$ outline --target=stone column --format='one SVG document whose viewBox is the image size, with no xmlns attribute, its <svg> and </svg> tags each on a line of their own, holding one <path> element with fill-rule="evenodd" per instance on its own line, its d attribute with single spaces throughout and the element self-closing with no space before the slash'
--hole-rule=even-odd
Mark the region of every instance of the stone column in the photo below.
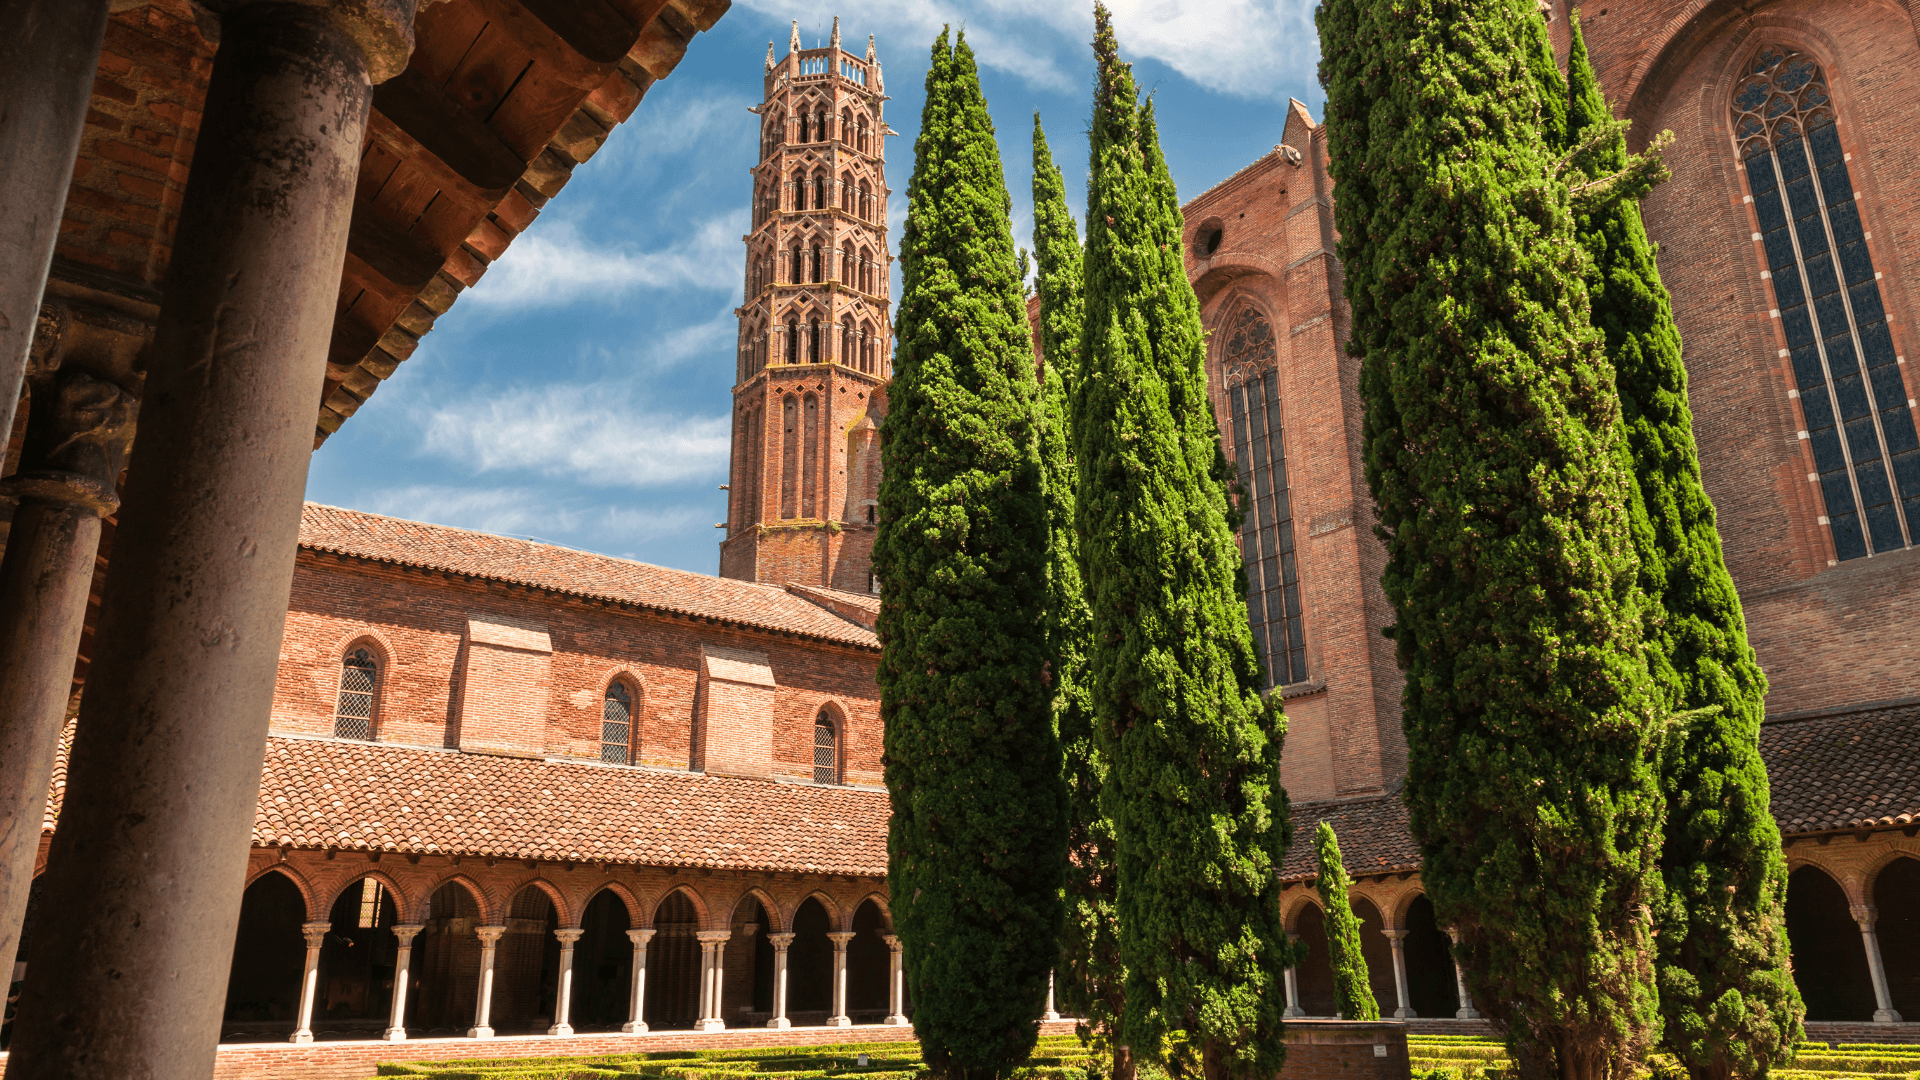
<svg viewBox="0 0 1920 1080">
<path fill-rule="evenodd" d="M 834 945 L 833 982 L 832 1000 L 833 1014 L 827 1019 L 827 1027 L 851 1027 L 851 1021 L 847 1014 L 846 1005 L 847 945 L 855 935 L 850 932 L 832 932 L 827 935 Z"/>
<path fill-rule="evenodd" d="M 1042 1017 L 1043 1021 L 1050 1022 L 1060 1020 L 1060 1015 L 1055 1008 L 1055 971 L 1050 969 L 1049 974 L 1046 1007 Z"/>
<path fill-rule="evenodd" d="M 410 957 L 413 939 L 424 929 L 424 924 L 408 924 L 391 927 L 398 940 L 389 1027 L 382 1037 L 387 1041 L 397 1042 L 406 1040 L 405 1023 L 406 1002 L 410 979 Z"/>
<path fill-rule="evenodd" d="M 890 949 L 889 995 L 889 1014 L 882 1023 L 893 1026 L 908 1026 L 910 1022 L 904 1013 L 905 995 L 903 956 L 903 944 L 896 935 L 884 935 L 883 939 Z M 1050 975 L 1050 1007 L 1051 1011 L 1051 979 Z"/>
<path fill-rule="evenodd" d="M 1456 1012 L 1456 1018 L 1465 1020 L 1478 1019 L 1482 1016 L 1473 1007 L 1463 967 L 1455 954 L 1453 961 L 1456 971 L 1456 981 L 1459 1006 Z M 1459 941 L 1457 931 L 1449 930 L 1447 934 L 1457 949 Z"/>
<path fill-rule="evenodd" d="M 788 982 L 788 950 L 796 935 L 792 933 L 769 933 L 768 938 L 774 949 L 774 964 L 772 1018 L 766 1023 L 768 1028 L 785 1029 L 792 1027 L 786 1014 Z"/>
<path fill-rule="evenodd" d="M 493 1038 L 495 1033 L 490 1024 L 490 1009 L 498 942 L 508 928 L 503 925 L 475 927 L 475 932 L 482 944 L 482 950 L 479 968 L 474 1025 L 466 1035 L 470 1038 Z"/>
<path fill-rule="evenodd" d="M 310 1024 L 317 987 L 318 966 L 325 936 L 331 929 L 331 922 L 312 922 L 301 925 L 306 944 L 306 951 L 298 1010 L 298 1027 L 288 1041 L 298 1044 L 312 1043 L 313 1039 Z"/>
<path fill-rule="evenodd" d="M 7 104 L 0 114 L 0 215 L 0 431 L 10 431 L 46 282 L 88 109 L 109 10 L 108 0 L 14 0 L 0 7 L 0 101 Z M 12 957 L 20 915 L 0 907 L 9 916 L 0 935 L 3 956 Z"/>
<path fill-rule="evenodd" d="M 1283 1012 L 1283 1018 L 1291 1019 L 1305 1015 L 1299 1004 L 1297 980 L 1297 967 L 1289 966 L 1283 972 L 1286 1006 Z M 1286 936 L 1290 946 L 1297 944 L 1299 940 L 1298 934 L 1289 932 Z"/>
<path fill-rule="evenodd" d="M 142 429 L 133 449 L 62 812 L 43 883 L 41 941 L 56 944 L 53 954 L 29 967 L 8 1067 L 9 1080 L 140 1075 L 147 1080 L 199 1080 L 212 1074 L 297 544 L 302 502 L 373 85 L 403 70 L 412 42 L 415 0 L 314 4 L 234 0 L 221 4 L 221 45 L 214 61 L 144 384 Z"/>
<path fill-rule="evenodd" d="M 554 934 L 561 944 L 554 1023 L 546 1034 L 554 1036 L 571 1036 L 574 1032 L 570 1025 L 570 1001 L 576 943 L 583 935 L 584 929 L 557 929 Z"/>
<path fill-rule="evenodd" d="M 1403 929 L 1383 930 L 1390 943 L 1395 982 L 1397 1006 L 1393 1016 L 1397 1019 L 1414 1019 L 1417 1015 L 1410 1005 L 1405 961 L 1404 942 L 1409 931 Z"/>
<path fill-rule="evenodd" d="M 627 935 L 634 946 L 630 1000 L 630 1020 L 623 1025 L 621 1030 L 626 1033 L 645 1033 L 649 1029 L 643 1018 L 643 1014 L 649 942 L 656 932 L 653 928 L 627 930 Z"/>
<path fill-rule="evenodd" d="M 1877 909 L 1872 905 L 1859 905 L 1851 907 L 1851 913 L 1861 931 L 1876 999 L 1877 1008 L 1873 1016 L 1874 1023 L 1902 1023 L 1902 1015 L 1893 1009 L 1882 956 L 1875 928 L 1877 920 Z"/>
<path fill-rule="evenodd" d="M 134 400 L 119 387 L 77 370 L 59 371 L 59 345 L 69 318 L 63 306 L 42 307 L 28 378 L 34 396 L 18 473 L 0 481 L 0 493 L 19 498 L 0 568 L 0 681 L 0 957 L 14 957 L 33 875 L 54 761 L 73 687 L 75 659 L 82 634 L 103 518 L 118 508 L 116 484 L 133 426 Z"/>
<path fill-rule="evenodd" d="M 721 1012 L 724 969 L 724 943 L 732 936 L 729 930 L 699 931 L 696 936 L 702 946 L 703 954 L 701 1003 L 700 1018 L 695 1025 L 698 1031 L 717 1031 L 726 1029 Z"/>
</svg>

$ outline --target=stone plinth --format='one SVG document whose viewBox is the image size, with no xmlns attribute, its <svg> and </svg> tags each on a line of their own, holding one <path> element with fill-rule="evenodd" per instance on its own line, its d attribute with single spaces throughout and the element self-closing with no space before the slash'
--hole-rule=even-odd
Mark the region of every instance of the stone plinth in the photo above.
<svg viewBox="0 0 1920 1080">
<path fill-rule="evenodd" d="M 1399 1022 L 1372 1022 L 1325 1020 L 1294 1020 L 1283 1023 L 1287 1058 L 1275 1080 L 1408 1080 L 1410 1069 L 1406 1024 Z"/>
</svg>

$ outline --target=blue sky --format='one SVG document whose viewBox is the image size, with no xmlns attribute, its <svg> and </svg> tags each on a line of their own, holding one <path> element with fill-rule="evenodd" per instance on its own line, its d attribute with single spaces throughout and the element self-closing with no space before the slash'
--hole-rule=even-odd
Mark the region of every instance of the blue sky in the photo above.
<svg viewBox="0 0 1920 1080">
<path fill-rule="evenodd" d="M 888 176 L 896 253 L 930 46 L 943 23 L 965 28 L 980 63 L 1011 190 L 1016 241 L 1031 246 L 1031 115 L 1040 109 L 1078 216 L 1085 203 L 1086 131 L 1092 84 L 1090 4 L 980 0 L 854 0 L 804 9 L 778 0 L 737 0 L 713 30 L 697 36 L 684 59 L 475 287 L 467 292 L 382 389 L 313 458 L 307 498 L 339 506 L 539 540 L 701 572 L 716 572 L 725 496 L 733 357 L 757 120 L 745 110 L 758 101 L 767 40 L 784 56 L 790 20 L 799 17 L 804 46 L 825 45 L 833 14 L 841 15 L 844 46 L 858 53 L 875 34 L 889 100 Z M 1303 0 L 1110 0 L 1121 48 L 1156 99 L 1163 144 L 1184 201 L 1225 178 L 1279 142 L 1289 96 L 1321 115 L 1311 6 Z"/>
</svg>

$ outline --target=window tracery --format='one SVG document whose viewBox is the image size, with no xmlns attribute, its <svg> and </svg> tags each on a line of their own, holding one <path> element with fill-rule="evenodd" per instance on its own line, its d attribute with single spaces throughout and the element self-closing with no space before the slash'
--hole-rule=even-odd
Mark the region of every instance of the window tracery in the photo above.
<svg viewBox="0 0 1920 1080">
<path fill-rule="evenodd" d="M 832 785 L 839 783 L 837 731 L 833 715 L 824 709 L 817 715 L 814 727 L 814 758 L 813 779 L 816 784 Z"/>
<path fill-rule="evenodd" d="M 363 647 L 355 649 L 344 658 L 335 714 L 333 735 L 337 738 L 370 741 L 373 737 L 373 724 L 377 679 L 377 666 L 368 649 Z"/>
<path fill-rule="evenodd" d="M 1253 305 L 1246 305 L 1229 321 L 1222 364 L 1229 401 L 1231 439 L 1245 513 L 1241 528 L 1241 544 L 1248 577 L 1247 605 L 1255 646 L 1264 664 L 1268 688 L 1307 680 L 1303 618 L 1278 387 L 1277 355 L 1273 331 L 1267 319 Z"/>
<path fill-rule="evenodd" d="M 607 763 L 625 765 L 631 764 L 631 737 L 634 708 L 633 696 L 624 682 L 616 679 L 608 687 L 604 698 L 600 745 L 600 760 Z"/>
<path fill-rule="evenodd" d="M 1920 446 L 1868 243 L 1870 236 L 1858 205 L 1827 82 L 1817 61 L 1786 46 L 1770 45 L 1758 50 L 1733 94 L 1731 106 L 1735 136 L 1764 247 L 1769 282 L 1788 349 L 1809 443 L 1836 557 L 1841 561 L 1908 548 L 1920 526 Z"/>
</svg>

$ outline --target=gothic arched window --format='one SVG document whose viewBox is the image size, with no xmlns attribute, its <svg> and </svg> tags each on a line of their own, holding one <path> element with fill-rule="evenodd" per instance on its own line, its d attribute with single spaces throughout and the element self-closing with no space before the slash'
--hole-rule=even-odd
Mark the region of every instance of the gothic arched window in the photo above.
<svg viewBox="0 0 1920 1080">
<path fill-rule="evenodd" d="M 344 658 L 337 700 L 333 734 L 337 739 L 372 740 L 377 674 L 376 663 L 366 648 L 356 648 Z"/>
<path fill-rule="evenodd" d="M 1765 251 L 1771 288 L 1793 369 L 1808 440 L 1837 558 L 1844 560 L 1908 548 L 1920 526 L 1920 447 L 1868 244 L 1871 235 L 1858 207 L 1824 74 L 1815 60 L 1785 46 L 1764 46 L 1748 65 L 1731 103 L 1735 133 Z"/>
<path fill-rule="evenodd" d="M 796 321 L 790 321 L 785 325 L 786 347 L 786 364 L 798 364 L 799 327 Z"/>
<path fill-rule="evenodd" d="M 604 699 L 600 746 L 600 758 L 603 762 L 623 765 L 630 764 L 632 726 L 634 714 L 634 696 L 624 681 L 616 680 L 608 686 Z"/>
<path fill-rule="evenodd" d="M 837 728 L 831 713 L 823 709 L 816 718 L 814 729 L 814 759 L 813 779 L 816 784 L 835 784 L 839 783 Z"/>
<path fill-rule="evenodd" d="M 1229 321 L 1223 365 L 1231 418 L 1231 441 L 1244 501 L 1241 545 L 1248 575 L 1248 611 L 1255 644 L 1265 667 L 1268 687 L 1300 682 L 1307 678 L 1302 611 L 1287 476 L 1273 330 L 1264 316 L 1249 304 Z"/>
<path fill-rule="evenodd" d="M 781 518 L 794 519 L 798 513 L 798 502 L 800 443 L 798 401 L 794 395 L 788 394 L 783 400 L 782 484 L 781 491 Z"/>
</svg>

